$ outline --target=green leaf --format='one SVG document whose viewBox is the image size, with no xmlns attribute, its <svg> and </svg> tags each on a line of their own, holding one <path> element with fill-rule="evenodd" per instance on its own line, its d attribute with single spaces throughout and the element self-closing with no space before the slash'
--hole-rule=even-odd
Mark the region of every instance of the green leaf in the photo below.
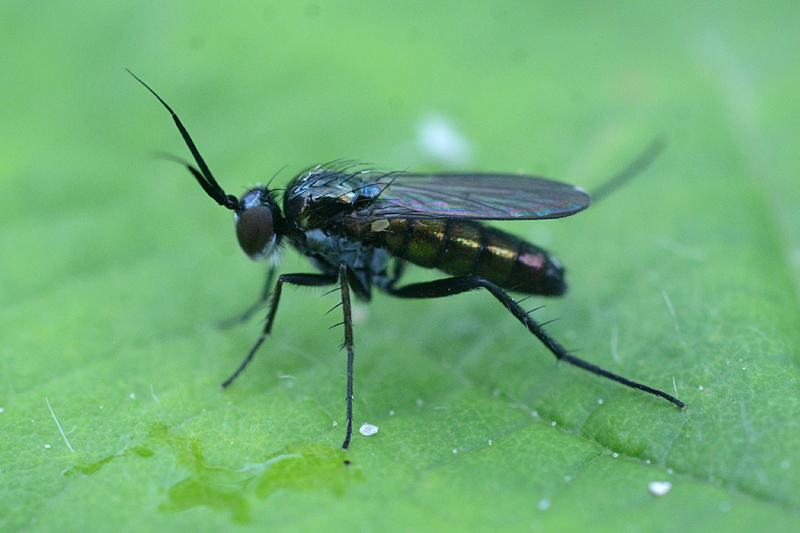
<svg viewBox="0 0 800 533">
<path fill-rule="evenodd" d="M 464 2 L 316 4 L 91 3 L 36 4 L 7 2 L 0 7 L 4 39 L 0 217 L 0 531 L 393 530 L 791 531 L 800 517 L 800 399 L 798 380 L 800 251 L 798 116 L 797 10 L 791 2 L 769 7 L 731 0 L 724 5 L 599 3 L 586 5 Z M 129 68 L 153 87 L 181 116 L 221 185 L 231 194 L 274 176 L 279 188 L 306 165 L 343 158 L 371 162 L 384 169 L 524 171 L 594 188 L 629 162 L 657 136 L 667 139 L 667 150 L 631 184 L 579 215 L 560 220 L 501 225 L 552 250 L 569 271 L 570 291 L 566 298 L 526 301 L 553 336 L 585 360 L 676 395 L 689 406 L 682 412 L 666 402 L 555 361 L 492 297 L 478 292 L 432 301 L 397 301 L 380 294 L 356 308 L 355 423 L 379 426 L 373 437 L 356 433 L 349 452 L 340 451 L 345 421 L 345 355 L 338 350 L 342 337 L 336 292 L 286 289 L 274 331 L 246 372 L 226 391 L 218 388 L 257 339 L 262 321 L 229 330 L 217 325 L 257 299 L 264 273 L 237 250 L 229 213 L 209 200 L 184 168 L 151 154 L 160 152 L 190 157 L 169 116 L 123 69 Z M 468 141 L 468 154 L 455 162 L 430 157 L 417 140 L 422 123 L 444 119 Z M 281 271 L 311 272 L 308 261 L 287 249 Z M 647 489 L 653 481 L 671 483 L 664 496 Z"/>
</svg>

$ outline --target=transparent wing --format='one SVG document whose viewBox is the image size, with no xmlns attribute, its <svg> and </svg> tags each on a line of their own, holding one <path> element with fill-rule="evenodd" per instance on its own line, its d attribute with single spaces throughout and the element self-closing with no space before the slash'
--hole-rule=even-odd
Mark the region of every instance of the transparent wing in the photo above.
<svg viewBox="0 0 800 533">
<path fill-rule="evenodd" d="M 394 173 L 377 176 L 370 173 L 364 180 L 360 188 L 365 191 L 374 191 L 376 198 L 353 214 L 359 218 L 369 220 L 400 218 L 452 218 L 486 220 L 541 219 L 565 217 L 585 209 L 590 203 L 591 197 L 581 188 L 547 179 L 529 176 L 506 174 L 416 174 Z"/>
</svg>

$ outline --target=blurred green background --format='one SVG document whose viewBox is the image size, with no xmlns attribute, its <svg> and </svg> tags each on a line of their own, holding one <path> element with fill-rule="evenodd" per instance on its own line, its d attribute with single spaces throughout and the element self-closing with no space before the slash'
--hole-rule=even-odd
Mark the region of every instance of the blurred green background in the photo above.
<svg viewBox="0 0 800 533">
<path fill-rule="evenodd" d="M 33 531 L 412 530 L 637 531 L 792 530 L 800 515 L 800 399 L 798 395 L 800 240 L 798 6 L 793 2 L 645 3 L 517 2 L 112 2 L 6 2 L 0 4 L 0 186 L 0 529 Z M 689 405 L 686 410 L 555 362 L 494 299 L 479 293 L 427 302 L 397 301 L 380 295 L 357 309 L 355 418 L 381 428 L 373 438 L 357 434 L 347 455 L 338 449 L 344 434 L 345 363 L 337 312 L 325 316 L 337 299 L 312 290 L 286 290 L 273 334 L 245 374 L 226 392 L 217 388 L 257 338 L 260 319 L 237 329 L 219 329 L 216 322 L 244 310 L 261 290 L 264 267 L 244 259 L 235 242 L 229 212 L 216 206 L 181 167 L 152 155 L 160 151 L 189 157 L 170 117 L 123 69 L 128 68 L 150 84 L 180 115 L 222 186 L 233 195 L 278 173 L 278 187 L 307 165 L 343 158 L 372 163 L 382 169 L 523 171 L 593 188 L 627 164 L 656 136 L 667 138 L 667 149 L 637 181 L 582 214 L 562 220 L 503 225 L 553 250 L 570 272 L 570 293 L 562 300 L 529 299 L 552 334 L 584 359 L 677 395 Z M 420 138 L 437 123 L 464 142 L 454 156 L 432 153 Z M 307 261 L 288 250 L 282 271 L 310 271 Z M 660 498 L 647 490 L 650 481 L 671 481 L 673 490 Z"/>
</svg>

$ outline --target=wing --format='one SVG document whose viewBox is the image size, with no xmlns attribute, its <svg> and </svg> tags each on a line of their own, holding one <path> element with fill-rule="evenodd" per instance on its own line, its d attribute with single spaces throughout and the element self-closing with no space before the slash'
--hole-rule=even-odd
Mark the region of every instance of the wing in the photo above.
<svg viewBox="0 0 800 533">
<path fill-rule="evenodd" d="M 569 216 L 588 207 L 591 199 L 588 193 L 578 187 L 538 177 L 508 174 L 417 174 L 391 173 L 377 177 L 373 174 L 362 183 L 361 190 L 371 190 L 376 192 L 374 199 L 353 215 L 365 221 L 398 218 L 451 218 L 485 220 L 545 219 Z"/>
</svg>

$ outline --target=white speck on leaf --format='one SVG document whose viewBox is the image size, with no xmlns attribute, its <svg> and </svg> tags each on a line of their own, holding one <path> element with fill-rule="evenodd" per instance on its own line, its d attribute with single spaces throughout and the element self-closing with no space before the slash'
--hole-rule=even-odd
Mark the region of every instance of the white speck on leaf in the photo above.
<svg viewBox="0 0 800 533">
<path fill-rule="evenodd" d="M 667 494 L 672 488 L 672 484 L 667 481 L 653 481 L 648 484 L 648 489 L 653 495 L 658 496 L 663 496 Z"/>
<path fill-rule="evenodd" d="M 540 511 L 545 511 L 549 509 L 551 505 L 551 503 L 549 499 L 545 498 L 539 501 L 537 506 Z"/>
<path fill-rule="evenodd" d="M 471 162 L 473 150 L 469 142 L 447 119 L 442 116 L 434 114 L 425 118 L 418 127 L 418 142 L 423 151 L 430 157 L 437 161 L 444 162 L 450 165 L 463 165 Z"/>
<path fill-rule="evenodd" d="M 371 424 L 365 423 L 360 427 L 359 431 L 362 435 L 366 436 L 370 436 L 376 434 L 379 429 L 377 426 Z"/>
</svg>

